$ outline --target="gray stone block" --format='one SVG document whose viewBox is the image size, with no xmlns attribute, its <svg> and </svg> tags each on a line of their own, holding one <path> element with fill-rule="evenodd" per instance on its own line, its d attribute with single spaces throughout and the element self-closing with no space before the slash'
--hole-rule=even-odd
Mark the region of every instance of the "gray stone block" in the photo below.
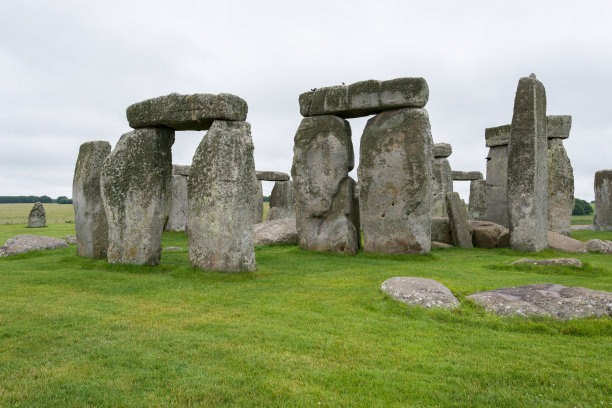
<svg viewBox="0 0 612 408">
<path fill-rule="evenodd" d="M 269 181 L 286 181 L 290 180 L 290 175 L 286 173 L 275 171 L 256 171 L 256 175 L 258 180 Z"/>
<path fill-rule="evenodd" d="M 572 117 L 569 115 L 548 115 L 547 118 L 547 138 L 550 139 L 556 138 L 561 139 L 565 139 L 569 138 L 569 134 L 571 129 L 572 121 Z"/>
<path fill-rule="evenodd" d="M 452 153 L 452 147 L 450 144 L 446 143 L 435 143 L 433 149 L 434 158 L 445 158 L 449 157 Z"/>
<path fill-rule="evenodd" d="M 612 169 L 596 171 L 594 181 L 595 198 L 594 221 L 594 229 L 598 231 L 612 231 Z"/>
<path fill-rule="evenodd" d="M 268 220 L 291 218 L 295 219 L 295 214 L 293 192 L 293 181 L 276 181 L 272 190 L 270 198 L 270 210 L 268 214 Z"/>
<path fill-rule="evenodd" d="M 564 147 L 562 139 L 558 138 L 548 139 L 548 230 L 562 234 L 567 236 L 571 236 L 571 218 L 574 207 L 574 180 L 573 169 L 570 160 Z"/>
<path fill-rule="evenodd" d="M 44 207 L 41 202 L 36 202 L 30 211 L 28 218 L 28 228 L 37 228 L 46 226 L 46 212 Z"/>
<path fill-rule="evenodd" d="M 432 163 L 432 194 L 430 216 L 433 217 L 448 217 L 448 212 L 446 206 L 446 202 L 445 193 L 453 191 L 452 171 L 448 159 L 442 158 L 435 158 Z"/>
<path fill-rule="evenodd" d="M 473 248 L 471 227 L 468 221 L 467 209 L 465 207 L 458 193 L 454 192 L 446 193 L 447 206 L 449 213 L 449 217 L 453 238 L 453 245 L 456 246 L 469 249 Z"/>
<path fill-rule="evenodd" d="M 173 164 L 173 175 L 188 176 L 190 175 L 190 170 L 191 166 L 189 165 L 181 165 Z"/>
<path fill-rule="evenodd" d="M 476 221 L 485 221 L 487 214 L 487 197 L 486 195 L 487 191 L 486 180 L 472 180 L 470 183 L 470 191 L 468 209 L 469 219 Z"/>
<path fill-rule="evenodd" d="M 490 128 L 485 128 L 485 135 L 486 147 L 505 146 L 509 144 L 511 128 L 511 124 Z"/>
<path fill-rule="evenodd" d="M 507 193 L 508 161 L 508 145 L 498 145 L 490 148 L 487 160 L 486 185 L 486 195 L 487 211 L 486 220 L 508 227 L 509 227 L 508 214 Z"/>
<path fill-rule="evenodd" d="M 463 171 L 452 171 L 452 179 L 456 181 L 464 181 L 479 180 L 483 179 L 483 175 L 482 172 L 476 171 L 471 171 L 467 172 Z"/>
<path fill-rule="evenodd" d="M 188 218 L 187 191 L 188 177 L 180 175 L 172 175 L 172 197 L 171 208 L 168 220 L 165 227 L 165 231 L 185 231 L 186 229 Z"/>
</svg>

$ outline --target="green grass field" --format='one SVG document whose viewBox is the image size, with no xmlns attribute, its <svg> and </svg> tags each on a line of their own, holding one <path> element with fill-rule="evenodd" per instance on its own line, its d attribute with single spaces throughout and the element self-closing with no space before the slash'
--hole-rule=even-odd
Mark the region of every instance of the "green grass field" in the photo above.
<svg viewBox="0 0 612 408">
<path fill-rule="evenodd" d="M 7 224 L 27 224 L 28 216 L 34 204 L 30 203 L 21 203 L 17 204 L 0 204 L 0 225 Z M 48 223 L 55 223 L 74 222 L 74 210 L 72 204 L 63 204 L 45 203 L 44 206 Z"/>
<path fill-rule="evenodd" d="M 226 274 L 190 268 L 187 251 L 164 253 L 160 267 L 111 265 L 103 261 L 76 257 L 74 245 L 66 249 L 0 258 L 0 406 L 117 407 L 203 406 L 254 407 L 596 407 L 612 406 L 612 318 L 572 320 L 564 322 L 540 318 L 501 318 L 488 314 L 464 298 L 473 292 L 500 287 L 549 282 L 612 291 L 612 263 L 608 255 L 576 254 L 587 266 L 582 269 L 566 267 L 510 267 L 508 263 L 526 256 L 543 258 L 567 255 L 548 250 L 538 254 L 517 253 L 507 249 L 437 250 L 430 256 L 387 256 L 361 253 L 355 257 L 303 251 L 294 246 L 256 248 L 258 269 L 256 273 Z M 396 303 L 380 291 L 381 282 L 392 276 L 420 276 L 435 279 L 448 286 L 463 304 L 456 311 L 424 310 Z M 61 237 L 74 232 L 74 225 L 62 223 L 39 229 L 28 229 L 23 225 L 0 225 L 0 240 L 25 232 Z M 181 233 L 166 233 L 163 245 L 187 248 L 187 237 Z M 582 231 L 584 239 L 603 236 L 599 232 Z"/>
</svg>

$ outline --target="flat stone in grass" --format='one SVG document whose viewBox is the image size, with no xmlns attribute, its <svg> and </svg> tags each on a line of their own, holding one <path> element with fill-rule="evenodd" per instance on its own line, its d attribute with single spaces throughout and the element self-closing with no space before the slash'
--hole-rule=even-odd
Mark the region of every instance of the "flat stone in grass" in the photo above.
<svg viewBox="0 0 612 408">
<path fill-rule="evenodd" d="M 453 309 L 459 306 L 459 302 L 449 289 L 440 283 L 431 279 L 416 277 L 395 277 L 385 280 L 381 287 L 382 291 L 386 293 L 396 300 L 411 305 L 417 305 L 426 308 L 436 308 Z"/>
<path fill-rule="evenodd" d="M 248 108 L 246 101 L 239 97 L 234 95 L 223 93 L 217 95 L 211 94 L 200 94 L 184 95 L 173 93 L 168 95 L 150 99 L 130 105 L 126 111 L 128 122 L 132 128 L 157 127 L 166 127 L 178 130 L 209 130 L 214 120 L 239 121 L 245 121 L 247 116 Z"/>
<path fill-rule="evenodd" d="M 606 241 L 598 239 L 592 239 L 584 243 L 583 247 L 577 252 L 597 252 L 610 255 L 612 254 L 612 241 L 606 240 Z"/>
<path fill-rule="evenodd" d="M 285 218 L 281 219 L 276 219 L 253 225 L 253 240 L 255 246 L 259 246 L 275 244 L 297 244 L 298 240 L 296 224 L 296 220 L 291 218 Z"/>
<path fill-rule="evenodd" d="M 431 249 L 444 249 L 451 248 L 454 246 L 446 243 L 436 241 L 432 241 L 431 244 Z"/>
<path fill-rule="evenodd" d="M 32 208 L 29 214 L 28 221 L 28 227 L 33 228 L 46 227 L 46 213 L 43 204 L 40 202 L 36 202 Z"/>
<path fill-rule="evenodd" d="M 0 247 L 0 256 L 7 256 L 39 250 L 46 250 L 62 248 L 66 248 L 70 245 L 63 239 L 52 237 L 27 234 L 21 234 L 13 237 L 6 241 L 5 247 Z"/>
<path fill-rule="evenodd" d="M 572 258 L 558 258 L 552 259 L 536 260 L 525 258 L 512 262 L 511 265 L 527 264 L 539 266 L 566 266 L 583 267 L 583 264 L 580 260 Z"/>
<path fill-rule="evenodd" d="M 514 287 L 510 287 L 481 292 L 468 296 L 467 298 L 485 307 L 488 312 L 504 315 L 516 315 L 525 316 L 534 315 L 549 316 L 561 319 L 567 319 L 596 316 L 612 316 L 612 293 L 598 290 L 592 290 L 580 287 L 569 287 L 557 284 L 545 283 Z"/>
<path fill-rule="evenodd" d="M 582 252 L 583 248 L 585 247 L 585 243 L 581 241 L 575 239 L 555 232 L 549 231 L 548 234 L 548 248 L 556 250 L 566 252 Z"/>
</svg>

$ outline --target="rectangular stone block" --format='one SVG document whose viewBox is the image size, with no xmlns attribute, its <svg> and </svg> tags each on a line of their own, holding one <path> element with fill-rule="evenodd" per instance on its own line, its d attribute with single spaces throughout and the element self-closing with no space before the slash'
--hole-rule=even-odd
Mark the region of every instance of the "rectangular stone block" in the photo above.
<svg viewBox="0 0 612 408">
<path fill-rule="evenodd" d="M 486 190 L 487 192 L 486 181 L 484 180 L 472 180 L 470 183 L 470 192 L 468 208 L 468 214 L 470 220 L 478 221 L 482 221 L 486 219 L 487 211 Z"/>
<path fill-rule="evenodd" d="M 467 172 L 461 171 L 452 171 L 452 176 L 453 180 L 458 181 L 464 181 L 479 180 L 483 179 L 483 175 L 481 172 L 477 171 L 471 171 Z"/>
<path fill-rule="evenodd" d="M 559 139 L 565 139 L 569 138 L 569 134 L 571 129 L 572 121 L 572 117 L 569 115 L 548 115 L 547 118 L 547 138 L 550 139 L 556 138 Z"/>
<path fill-rule="evenodd" d="M 486 186 L 486 193 L 487 211 L 486 220 L 505 226 L 507 228 L 509 227 L 508 214 L 507 194 L 508 144 L 490 147 L 487 159 Z"/>
<path fill-rule="evenodd" d="M 434 158 L 445 158 L 449 157 L 452 153 L 452 147 L 450 144 L 446 143 L 436 143 L 433 148 Z"/>
<path fill-rule="evenodd" d="M 290 175 L 286 173 L 274 171 L 256 171 L 256 175 L 258 180 L 269 181 L 286 181 L 290 180 Z"/>
<path fill-rule="evenodd" d="M 454 192 L 446 193 L 447 206 L 449 214 L 449 218 L 453 237 L 453 245 L 456 246 L 469 249 L 473 248 L 471 229 L 468 219 L 467 209 L 466 208 L 458 193 Z"/>
<path fill-rule="evenodd" d="M 485 135 L 486 147 L 491 147 L 508 145 L 509 143 L 511 129 L 511 125 L 505 125 L 501 126 L 485 129 Z"/>
<path fill-rule="evenodd" d="M 559 138 L 548 139 L 548 212 L 549 230 L 563 235 L 570 236 L 571 217 L 574 207 L 574 178 L 572 165 L 563 144 L 563 140 Z"/>
<path fill-rule="evenodd" d="M 173 175 L 185 176 L 189 176 L 191 166 L 189 165 L 181 165 L 173 164 Z"/>
<path fill-rule="evenodd" d="M 597 171 L 595 174 L 594 184 L 595 196 L 594 223 L 594 229 L 598 231 L 612 231 L 612 170 L 610 169 Z"/>
</svg>

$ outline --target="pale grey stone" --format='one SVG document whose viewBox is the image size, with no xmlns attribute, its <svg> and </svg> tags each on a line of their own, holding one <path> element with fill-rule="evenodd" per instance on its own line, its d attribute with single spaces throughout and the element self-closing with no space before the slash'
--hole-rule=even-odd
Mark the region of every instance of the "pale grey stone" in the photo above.
<svg viewBox="0 0 612 408">
<path fill-rule="evenodd" d="M 263 188 L 262 183 L 259 179 L 257 182 L 257 188 L 255 196 L 252 202 L 253 203 L 252 212 L 252 221 L 253 225 L 259 223 L 263 221 L 264 206 L 263 201 Z"/>
<path fill-rule="evenodd" d="M 539 260 L 524 258 L 513 262 L 512 261 L 511 265 L 527 264 L 531 265 L 540 266 L 566 266 L 581 267 L 584 265 L 580 260 L 572 258 L 559 258 Z"/>
<path fill-rule="evenodd" d="M 360 186 L 360 212 L 365 252 L 392 253 L 415 253 L 424 254 L 430 252 L 431 233 L 430 210 L 431 206 L 433 146 L 428 113 L 423 109 L 402 109 L 378 114 L 367 122 L 361 141 L 358 175 Z"/>
<path fill-rule="evenodd" d="M 184 95 L 173 93 L 168 95 L 150 99 L 130 105 L 126 111 L 128 121 L 131 128 L 160 127 L 166 127 L 178 130 L 209 130 L 214 120 L 237 121 L 245 121 L 247 116 L 248 108 L 246 101 L 237 96 L 223 93 L 217 95 L 209 94 L 198 94 Z"/>
<path fill-rule="evenodd" d="M 285 218 L 291 218 L 295 219 L 295 214 L 293 194 L 293 181 L 276 181 L 272 190 L 270 200 L 270 210 L 268 213 L 268 220 L 271 220 Z"/>
<path fill-rule="evenodd" d="M 477 293 L 467 297 L 473 301 L 484 306 L 487 311 L 501 315 L 518 315 L 522 316 L 537 315 L 551 316 L 560 319 L 569 319 L 585 317 L 612 315 L 612 293 L 598 290 L 592 290 L 580 287 L 568 287 L 555 284 L 546 283 L 504 288 Z"/>
<path fill-rule="evenodd" d="M 283 218 L 260 223 L 253 226 L 253 238 L 255 246 L 261 246 L 275 244 L 297 244 L 298 238 L 296 224 L 296 220 L 289 218 Z"/>
<path fill-rule="evenodd" d="M 431 248 L 432 250 L 437 249 L 443 249 L 452 248 L 453 246 L 453 245 L 441 242 L 436 241 L 432 241 L 431 244 Z"/>
<path fill-rule="evenodd" d="M 598 252 L 603 254 L 612 255 L 612 241 L 606 240 L 606 241 L 598 239 L 592 239 L 584 243 L 583 247 L 577 252 Z"/>
<path fill-rule="evenodd" d="M 509 144 L 511 129 L 511 124 L 490 128 L 485 129 L 485 135 L 486 147 L 506 146 Z"/>
<path fill-rule="evenodd" d="M 454 243 L 451 225 L 448 217 L 431 217 L 431 241 L 441 242 L 446 244 L 453 245 Z"/>
<path fill-rule="evenodd" d="M 303 118 L 294 138 L 294 153 L 292 171 L 298 238 L 300 248 L 309 250 L 339 252 L 355 255 L 359 248 L 359 225 L 354 223 L 359 220 L 356 215 L 359 209 L 355 206 L 354 195 L 355 182 L 347 175 L 354 165 L 354 156 L 349 123 L 337 116 L 327 115 Z"/>
<path fill-rule="evenodd" d="M 445 158 L 449 157 L 452 153 L 452 147 L 450 144 L 446 143 L 435 143 L 433 149 L 434 158 Z"/>
<path fill-rule="evenodd" d="M 581 252 L 585 245 L 583 242 L 575 239 L 555 232 L 549 231 L 547 235 L 548 235 L 548 248 L 559 251 L 576 253 L 577 252 Z"/>
<path fill-rule="evenodd" d="M 516 93 L 509 148 L 507 193 L 510 236 L 510 247 L 515 250 L 530 251 L 541 251 L 547 247 L 548 217 L 548 173 L 546 123 L 546 95 L 544 87 L 536 78 L 520 78 Z"/>
<path fill-rule="evenodd" d="M 124 134 L 108 157 L 104 161 L 100 179 L 102 198 L 107 216 L 109 244 L 107 258 L 110 263 L 119 263 L 143 265 L 156 265 L 160 262 L 162 245 L 161 236 L 170 212 L 172 189 L 172 163 L 171 148 L 174 142 L 174 130 L 167 128 L 143 128 Z"/>
<path fill-rule="evenodd" d="M 446 193 L 447 206 L 449 213 L 449 217 L 453 238 L 453 245 L 456 246 L 469 249 L 473 248 L 471 227 L 468 221 L 467 211 L 457 192 Z"/>
<path fill-rule="evenodd" d="M 594 225 L 592 224 L 585 224 L 583 225 L 570 225 L 570 230 L 573 231 L 593 230 L 594 230 Z"/>
<path fill-rule="evenodd" d="M 216 270 L 229 272 L 252 271 L 256 269 L 256 264 L 253 246 L 253 222 L 252 211 L 258 187 L 254 163 L 250 124 L 246 122 L 218 121 L 214 122 L 195 152 L 188 187 L 188 207 L 189 215 L 188 228 L 190 261 L 193 266 L 207 270 Z"/>
<path fill-rule="evenodd" d="M 30 211 L 28 218 L 28 228 L 37 228 L 46 226 L 46 212 L 42 203 L 40 202 L 36 202 Z"/>
<path fill-rule="evenodd" d="M 446 193 L 453 191 L 452 171 L 448 159 L 442 158 L 435 158 L 432 163 L 432 194 L 430 214 L 431 217 L 448 217 L 448 211 L 446 205 Z"/>
<path fill-rule="evenodd" d="M 384 111 L 405 108 L 423 108 L 428 101 L 429 93 L 427 82 L 422 78 L 399 78 L 386 81 L 368 80 L 355 83 L 347 86 L 343 85 L 319 88 L 314 91 L 303 93 L 299 98 L 300 112 L 304 117 L 319 115 L 334 115 L 343 118 L 352 118 L 366 116 Z"/>
<path fill-rule="evenodd" d="M 188 217 L 187 192 L 188 177 L 180 175 L 172 175 L 172 199 L 169 217 L 165 227 L 165 231 L 185 231 L 187 225 Z"/>
<path fill-rule="evenodd" d="M 191 166 L 189 165 L 181 165 L 173 164 L 173 175 L 188 176 L 190 175 L 190 170 Z"/>
<path fill-rule="evenodd" d="M 85 257 L 106 259 L 108 247 L 108 225 L 105 210 L 103 205 L 100 187 L 100 178 L 103 162 L 111 152 L 111 146 L 109 142 L 103 141 L 92 141 L 81 144 L 75 168 L 72 187 L 73 204 L 75 215 L 75 229 L 77 240 L 77 255 Z"/>
<path fill-rule="evenodd" d="M 458 181 L 464 181 L 479 180 L 483 179 L 483 175 L 481 172 L 477 171 L 471 171 L 467 172 L 463 171 L 452 171 L 452 176 L 453 180 Z"/>
<path fill-rule="evenodd" d="M 482 221 L 486 219 L 487 213 L 487 205 L 486 198 L 487 188 L 485 180 L 472 180 L 470 183 L 470 192 L 468 208 L 469 219 L 477 221 Z"/>
<path fill-rule="evenodd" d="M 594 220 L 594 230 L 599 231 L 612 231 L 612 170 L 608 169 L 609 170 L 601 170 L 596 172 L 594 182 L 595 197 Z"/>
<path fill-rule="evenodd" d="M 282 172 L 274 171 L 258 171 L 256 172 L 257 178 L 258 180 L 269 181 L 286 181 L 290 180 L 290 175 L 286 173 Z"/>
<path fill-rule="evenodd" d="M 475 247 L 484 248 L 493 248 L 497 247 L 501 235 L 508 231 L 508 229 L 501 225 L 487 221 L 470 221 L 469 223 L 472 230 L 472 242 Z"/>
<path fill-rule="evenodd" d="M 415 305 L 427 308 L 435 308 L 452 309 L 456 308 L 461 304 L 448 288 L 436 281 L 431 279 L 416 277 L 394 277 L 384 281 L 381 286 L 381 290 L 397 301 L 405 303 L 411 306 Z"/>
<path fill-rule="evenodd" d="M 6 241 L 5 246 L 0 248 L 0 256 L 7 256 L 39 250 L 46 250 L 62 248 L 66 248 L 69 246 L 65 240 L 53 237 L 25 234 L 21 234 L 13 237 Z"/>
<path fill-rule="evenodd" d="M 68 235 L 61 238 L 70 245 L 76 245 L 77 243 L 77 237 L 72 235 Z"/>
<path fill-rule="evenodd" d="M 487 190 L 486 194 L 487 210 L 486 220 L 508 227 L 509 228 L 507 194 L 508 145 L 498 145 L 490 148 L 487 160 L 487 165 L 486 182 Z"/>
<path fill-rule="evenodd" d="M 572 117 L 569 115 L 548 115 L 547 118 L 547 135 L 548 139 L 558 138 L 559 139 L 565 139 L 569 138 L 569 134 L 571 129 L 572 121 Z"/>
<path fill-rule="evenodd" d="M 573 169 L 570 160 L 564 147 L 562 139 L 557 138 L 548 140 L 548 230 L 569 236 L 571 232 L 570 228 L 571 222 L 571 218 L 574 207 L 574 180 Z"/>
</svg>

